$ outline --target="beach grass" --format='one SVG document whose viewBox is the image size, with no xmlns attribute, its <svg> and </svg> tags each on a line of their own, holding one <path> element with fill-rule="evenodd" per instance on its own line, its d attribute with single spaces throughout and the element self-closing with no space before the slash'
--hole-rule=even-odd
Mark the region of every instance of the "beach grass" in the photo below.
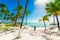
<svg viewBox="0 0 60 40">
<path fill-rule="evenodd" d="M 2 25 L 0 25 L 0 32 L 7 31 L 9 28 L 14 27 L 14 24 L 6 24 L 5 27 L 2 28 Z"/>
</svg>

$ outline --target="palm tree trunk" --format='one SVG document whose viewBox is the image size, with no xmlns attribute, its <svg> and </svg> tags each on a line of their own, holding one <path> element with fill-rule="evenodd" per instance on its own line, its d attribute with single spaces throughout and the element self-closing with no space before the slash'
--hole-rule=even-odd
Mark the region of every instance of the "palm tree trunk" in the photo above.
<svg viewBox="0 0 60 40">
<path fill-rule="evenodd" d="M 20 31 L 23 25 L 24 18 L 25 14 L 25 10 L 26 10 L 28 4 L 28 0 L 26 2 L 26 4 L 25 9 L 23 14 L 21 23 L 18 36 L 17 38 L 20 38 Z M 20 13 L 20 8 L 19 10 L 20 4 L 20 0 L 18 0 L 18 13 Z"/>
<path fill-rule="evenodd" d="M 20 0 L 18 0 L 18 14 L 20 14 L 20 8 L 19 10 L 20 6 Z M 20 28 L 17 36 L 16 38 L 18 38 L 16 39 L 20 38 Z"/>
<path fill-rule="evenodd" d="M 16 19 L 15 21 L 15 27 L 16 25 Z"/>
<path fill-rule="evenodd" d="M 21 29 L 23 25 L 24 18 L 25 14 L 25 10 L 27 9 L 28 4 L 28 0 L 26 2 L 26 4 L 25 9 L 23 14 L 21 23 L 20 27 L 20 31 Z M 19 33 L 18 37 L 19 35 L 20 37 L 20 32 Z"/>
<path fill-rule="evenodd" d="M 54 22 L 53 23 L 55 27 L 55 18 L 53 14 L 53 20 Z"/>
<path fill-rule="evenodd" d="M 46 25 L 44 20 L 45 31 L 46 29 Z"/>
<path fill-rule="evenodd" d="M 21 29 L 23 25 L 24 18 L 26 9 L 27 9 L 28 4 L 28 0 L 26 0 L 26 4 L 25 9 L 23 14 L 21 23 L 20 28 Z"/>
<path fill-rule="evenodd" d="M 58 30 L 60 30 L 59 24 L 59 20 L 57 15 L 56 18 L 57 22 Z"/>
<path fill-rule="evenodd" d="M 13 25 L 13 20 L 12 23 Z"/>
</svg>

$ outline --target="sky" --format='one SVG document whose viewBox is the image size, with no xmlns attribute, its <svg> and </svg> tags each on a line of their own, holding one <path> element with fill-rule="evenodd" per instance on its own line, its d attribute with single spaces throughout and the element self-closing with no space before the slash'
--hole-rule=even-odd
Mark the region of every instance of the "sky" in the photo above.
<svg viewBox="0 0 60 40">
<path fill-rule="evenodd" d="M 45 14 L 46 16 L 46 12 L 45 8 L 47 3 L 52 2 L 52 0 L 34 0 L 34 1 L 33 5 L 34 3 L 34 9 L 31 14 L 33 14 L 27 19 L 31 19 L 27 21 L 30 22 L 30 21 L 33 22 L 38 22 L 39 18 L 40 20 Z M 33 7 L 33 6 L 32 5 L 32 7 Z M 33 0 L 32 0 L 32 1 L 33 1 Z"/>
<path fill-rule="evenodd" d="M 38 22 L 39 18 L 40 20 L 45 14 L 46 16 L 46 10 L 45 9 L 46 3 L 52 2 L 52 0 L 29 0 L 28 7 L 27 9 L 30 11 L 30 15 L 28 15 L 28 20 L 26 21 L 31 22 Z M 17 8 L 18 2 L 17 0 L 0 0 L 0 3 L 4 3 L 7 4 L 8 8 L 10 11 L 10 13 L 14 12 L 12 10 L 16 8 Z M 20 5 L 24 6 L 25 8 L 26 0 L 20 0 Z"/>
</svg>

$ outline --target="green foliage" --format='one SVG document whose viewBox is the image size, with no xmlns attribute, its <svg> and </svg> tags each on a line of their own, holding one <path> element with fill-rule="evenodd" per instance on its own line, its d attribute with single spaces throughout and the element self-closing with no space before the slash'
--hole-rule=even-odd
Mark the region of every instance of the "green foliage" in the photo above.
<svg viewBox="0 0 60 40">
<path fill-rule="evenodd" d="M 49 19 L 47 15 L 46 14 L 43 18 L 43 21 L 49 21 Z"/>
<path fill-rule="evenodd" d="M 47 13 L 51 13 L 51 14 L 55 15 L 55 16 L 60 14 L 60 0 L 56 0 L 53 2 L 49 2 L 51 3 L 46 4 L 46 8 L 45 8 L 47 12 Z"/>
<path fill-rule="evenodd" d="M 46 15 L 42 17 L 43 18 L 38 20 L 39 22 L 42 21 L 49 21 L 49 15 Z"/>
<path fill-rule="evenodd" d="M 3 3 L 0 3 L 0 16 L 3 16 L 4 14 L 4 17 L 1 17 L 5 20 L 7 20 L 10 12 L 9 11 L 7 8 L 7 5 Z"/>
<path fill-rule="evenodd" d="M 1 10 L 2 9 L 3 9 L 7 8 L 6 4 L 2 3 L 0 3 Z"/>
</svg>

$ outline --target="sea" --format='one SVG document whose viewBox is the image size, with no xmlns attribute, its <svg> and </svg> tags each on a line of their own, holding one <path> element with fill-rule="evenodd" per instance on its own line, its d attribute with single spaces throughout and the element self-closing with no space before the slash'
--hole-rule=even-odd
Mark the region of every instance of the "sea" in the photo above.
<svg viewBox="0 0 60 40">
<path fill-rule="evenodd" d="M 26 26 L 33 27 L 41 28 L 45 28 L 44 23 L 42 22 L 27 22 L 27 25 L 25 22 L 24 25 L 26 24 Z M 49 28 L 54 26 L 55 25 L 50 25 L 51 23 L 46 22 L 45 25 L 46 23 L 46 28 Z"/>
<path fill-rule="evenodd" d="M 24 22 L 24 26 L 26 23 L 26 26 L 33 28 L 34 27 L 41 28 L 45 28 L 44 23 L 44 22 L 27 22 L 27 25 L 26 22 Z M 46 28 L 49 28 L 54 26 L 53 24 L 52 26 L 50 22 L 45 22 L 46 25 Z M 4 23 L 6 24 L 10 24 L 10 22 L 8 23 Z"/>
</svg>

